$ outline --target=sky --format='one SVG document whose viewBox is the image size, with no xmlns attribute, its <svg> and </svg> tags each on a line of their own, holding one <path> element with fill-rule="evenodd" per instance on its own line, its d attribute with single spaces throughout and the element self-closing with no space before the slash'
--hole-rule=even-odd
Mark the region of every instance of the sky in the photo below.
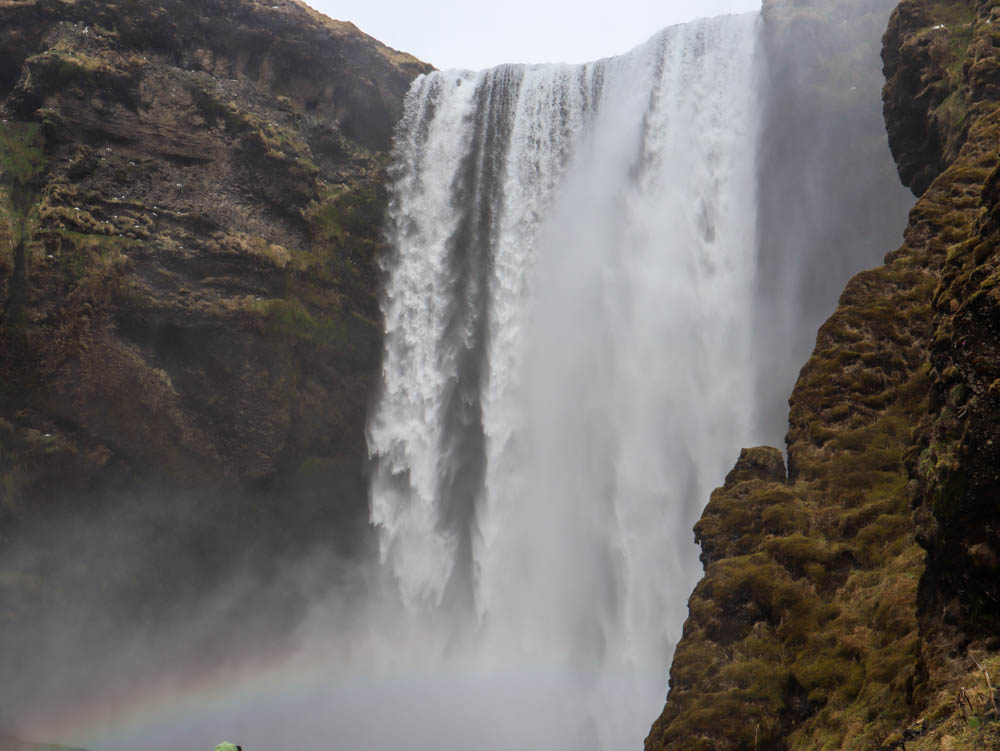
<svg viewBox="0 0 1000 751">
<path fill-rule="evenodd" d="M 389 46 L 411 54 L 441 69 L 457 68 L 478 69 L 505 63 L 584 62 L 623 53 L 637 46 L 664 27 L 702 17 L 759 10 L 761 0 L 625 0 L 597 3 L 592 0 L 494 0 L 487 2 L 444 0 L 306 0 L 310 5 L 334 19 L 348 21 Z"/>
</svg>

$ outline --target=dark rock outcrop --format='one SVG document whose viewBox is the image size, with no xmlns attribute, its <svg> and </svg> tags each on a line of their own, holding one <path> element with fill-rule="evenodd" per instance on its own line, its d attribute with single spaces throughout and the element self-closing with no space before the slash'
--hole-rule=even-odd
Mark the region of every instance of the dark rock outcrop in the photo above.
<svg viewBox="0 0 1000 751">
<path fill-rule="evenodd" d="M 938 80 L 942 95 L 960 109 L 944 124 L 931 112 L 926 118 L 939 123 L 943 142 L 961 144 L 957 153 L 944 152 L 927 156 L 923 169 L 945 161 L 951 165 L 938 180 L 960 177 L 967 190 L 941 219 L 950 244 L 941 282 L 934 296 L 935 335 L 930 354 L 932 384 L 930 412 L 921 427 L 909 466 L 913 477 L 918 537 L 929 552 L 922 610 L 929 615 L 939 613 L 968 637 L 1000 635 L 1000 510 L 996 502 L 1000 494 L 1000 309 L 994 288 L 998 273 L 997 242 L 1000 237 L 1000 163 L 996 152 L 1000 137 L 1000 34 L 992 25 L 1000 20 L 1000 7 L 966 5 L 962 23 L 934 4 L 902 4 L 886 37 L 886 60 L 916 67 L 921 59 L 913 53 L 929 37 L 936 40 L 944 30 L 964 43 L 950 45 L 953 59 L 950 74 Z M 888 114 L 913 95 L 905 79 L 890 78 L 886 89 Z M 932 632 L 941 619 L 933 615 L 927 625 Z M 909 156 L 917 164 L 920 151 Z"/>
<path fill-rule="evenodd" d="M 1000 748 L 1000 717 L 996 717 L 996 697 L 989 696 L 1000 664 L 1000 438 L 1000 306 L 995 286 L 1000 274 L 998 207 L 1000 171 L 1000 11 L 992 2 L 947 5 L 922 1 L 902 8 L 886 37 L 886 63 L 896 57 L 902 65 L 917 65 L 908 56 L 922 41 L 948 31 L 952 61 L 939 85 L 951 109 L 949 119 L 929 112 L 946 146 L 936 158 L 947 166 L 929 187 L 928 193 L 950 183 L 962 189 L 936 213 L 947 256 L 933 300 L 934 336 L 929 351 L 931 386 L 929 412 L 919 426 L 908 459 L 917 538 L 927 551 L 927 565 L 918 597 L 923 664 L 927 673 L 924 714 L 928 721 L 928 749 L 945 734 L 963 744 L 954 748 Z M 889 78 L 886 89 L 887 113 L 913 93 L 905 80 Z"/>
<path fill-rule="evenodd" d="M 99 632 L 102 609 L 141 627 L 192 617 L 187 607 L 239 566 L 263 582 L 278 569 L 278 558 L 318 547 L 351 556 L 368 544 L 364 420 L 378 377 L 382 329 L 377 297 L 387 149 L 410 80 L 430 67 L 382 45 L 347 23 L 332 21 L 293 0 L 130 1 L 0 0 L 0 608 L 5 626 L 0 641 L 0 675 L 15 676 L 40 620 L 53 620 L 51 606 L 81 624 L 78 645 Z M 259 639 L 247 615 L 269 609 L 281 629 L 302 612 L 292 587 L 278 586 L 268 602 L 261 587 L 226 601 L 246 640 Z M 220 644 L 239 640 L 220 632 Z"/>
<path fill-rule="evenodd" d="M 906 0 L 898 5 L 891 18 L 886 32 L 883 57 L 886 82 L 884 111 L 890 145 L 902 180 L 917 196 L 921 196 L 936 176 L 955 159 L 968 133 L 970 96 L 976 88 L 981 93 L 990 86 L 988 80 L 982 80 L 982 67 L 974 75 L 965 60 L 971 48 L 975 2 L 971 0 L 932 3 Z"/>
<path fill-rule="evenodd" d="M 1 150 L 12 160 L 34 148 L 40 153 L 19 201 L 10 169 L 0 246 L 0 393 L 0 505 L 9 520 L 70 494 L 147 484 L 163 489 L 254 490 L 315 473 L 358 478 L 364 453 L 363 422 L 381 352 L 375 256 L 381 241 L 379 219 L 385 199 L 382 172 L 385 151 L 409 81 L 427 66 L 377 43 L 348 24 L 330 21 L 295 2 L 116 3 L 43 1 L 0 2 Z"/>
</svg>

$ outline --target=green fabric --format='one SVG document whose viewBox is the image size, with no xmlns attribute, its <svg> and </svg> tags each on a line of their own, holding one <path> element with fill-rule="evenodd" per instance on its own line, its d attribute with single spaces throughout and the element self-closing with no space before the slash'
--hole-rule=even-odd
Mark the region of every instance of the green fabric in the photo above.
<svg viewBox="0 0 1000 751">
<path fill-rule="evenodd" d="M 228 742 L 224 742 L 219 744 L 215 747 L 214 751 L 237 751 L 237 745 L 233 743 Z"/>
</svg>

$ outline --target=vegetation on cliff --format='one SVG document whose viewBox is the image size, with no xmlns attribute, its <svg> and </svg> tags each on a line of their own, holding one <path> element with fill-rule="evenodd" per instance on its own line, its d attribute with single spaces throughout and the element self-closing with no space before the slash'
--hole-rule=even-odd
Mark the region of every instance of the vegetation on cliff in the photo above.
<svg viewBox="0 0 1000 751">
<path fill-rule="evenodd" d="M 886 256 L 886 264 L 851 279 L 833 316 L 823 326 L 790 400 L 787 478 L 777 449 L 746 450 L 723 487 L 715 491 L 696 530 L 707 570 L 690 601 L 690 615 L 671 670 L 671 689 L 665 709 L 647 740 L 647 749 L 895 749 L 949 751 L 1000 748 L 997 685 L 1000 665 L 1000 556 L 996 499 L 1000 484 L 997 434 L 1000 314 L 995 297 L 996 265 L 1000 75 L 1000 9 L 990 2 L 937 3 L 930 0 L 904 0 L 893 13 L 884 41 L 886 123 L 901 178 L 919 195 L 901 248 Z"/>
<path fill-rule="evenodd" d="M 364 421 L 376 381 L 382 340 L 377 294 L 386 151 L 410 81 L 429 66 L 380 44 L 347 23 L 331 21 L 293 0 L 240 0 L 107 2 L 94 0 L 0 0 L 0 423 L 0 615 L 6 623 L 0 663 L 30 643 L 30 619 L 23 608 L 41 593 L 82 604 L 88 592 L 108 588 L 151 615 L 144 603 L 192 593 L 241 557 L 269 571 L 273 554 L 319 543 L 350 553 L 367 544 Z M 84 566 L 60 549 L 72 543 L 93 547 Z M 15 540 L 31 547 L 33 564 L 17 563 Z M 105 518 L 115 534 L 80 533 Z M 246 552 L 239 556 L 212 541 L 222 536 Z"/>
</svg>

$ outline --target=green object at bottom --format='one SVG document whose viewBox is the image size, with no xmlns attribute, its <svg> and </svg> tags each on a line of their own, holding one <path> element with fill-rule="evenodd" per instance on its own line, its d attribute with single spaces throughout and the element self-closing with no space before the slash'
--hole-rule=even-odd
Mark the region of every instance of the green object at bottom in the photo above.
<svg viewBox="0 0 1000 751">
<path fill-rule="evenodd" d="M 224 742 L 219 744 L 215 747 L 214 751 L 238 751 L 239 747 L 235 744 L 230 742 Z"/>
</svg>

